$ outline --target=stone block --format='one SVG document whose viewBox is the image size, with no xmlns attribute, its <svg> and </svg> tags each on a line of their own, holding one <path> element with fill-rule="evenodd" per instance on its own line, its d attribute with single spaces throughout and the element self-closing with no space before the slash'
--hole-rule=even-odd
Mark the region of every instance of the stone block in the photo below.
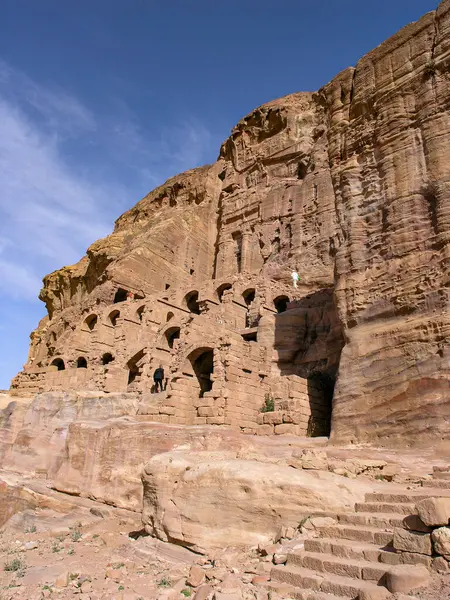
<svg viewBox="0 0 450 600">
<path fill-rule="evenodd" d="M 441 526 L 448 525 L 450 521 L 450 497 L 438 497 L 436 498 L 427 498 L 417 503 L 416 508 L 419 516 L 425 525 L 432 526 Z"/>
<path fill-rule="evenodd" d="M 446 574 L 449 572 L 450 568 L 449 563 L 445 558 L 441 557 L 438 557 L 432 560 L 432 570 L 440 574 Z"/>
<path fill-rule="evenodd" d="M 435 529 L 431 535 L 434 549 L 436 553 L 443 556 L 448 560 L 450 560 L 450 527 L 440 527 L 442 528 Z"/>
<path fill-rule="evenodd" d="M 199 417 L 209 417 L 218 416 L 217 411 L 217 410 L 211 407 L 210 407 L 203 406 L 198 408 L 197 412 Z"/>
<path fill-rule="evenodd" d="M 425 533 L 431 533 L 432 528 L 424 524 L 424 523 L 418 515 L 407 515 L 403 520 L 403 524 L 404 528 L 411 531 L 415 531 Z"/>
<path fill-rule="evenodd" d="M 273 435 L 274 433 L 274 426 L 270 425 L 260 425 L 255 428 L 255 430 L 257 435 L 261 435 L 264 436 L 269 435 Z"/>
<path fill-rule="evenodd" d="M 225 417 L 223 416 L 214 416 L 212 417 L 208 417 L 206 418 L 207 424 L 212 425 L 221 425 L 225 424 Z"/>
<path fill-rule="evenodd" d="M 431 536 L 430 534 L 411 531 L 399 528 L 394 528 L 394 548 L 397 550 L 401 550 L 407 552 L 417 553 L 431 556 L 432 552 Z"/>
<path fill-rule="evenodd" d="M 161 408 L 160 406 L 159 413 L 162 415 L 175 415 L 176 411 L 175 407 L 169 406 L 162 406 Z"/>
<path fill-rule="evenodd" d="M 275 425 L 282 424 L 283 422 L 283 413 L 280 411 L 274 411 L 272 412 L 264 413 L 264 418 L 263 420 L 264 424 L 270 424 Z"/>
<path fill-rule="evenodd" d="M 428 586 L 430 579 L 430 574 L 427 568 L 421 565 L 398 565 L 390 568 L 386 575 L 386 584 L 389 591 L 393 593 L 408 593 L 415 589 Z"/>
<path fill-rule="evenodd" d="M 429 569 L 432 563 L 432 557 L 422 554 L 406 552 L 400 552 L 401 563 L 403 564 L 412 565 L 419 564 L 423 565 Z"/>
<path fill-rule="evenodd" d="M 189 575 L 186 581 L 187 585 L 195 588 L 201 586 L 205 581 L 206 576 L 204 570 L 200 566 L 196 565 L 192 565 L 190 570 Z"/>
<path fill-rule="evenodd" d="M 291 424 L 283 424 L 275 425 L 275 431 L 274 431 L 276 435 L 298 435 L 298 428 L 299 426 Z"/>
<path fill-rule="evenodd" d="M 213 588 L 212 586 L 207 584 L 208 585 L 203 585 L 199 587 L 195 594 L 193 598 L 193 600 L 207 600 L 208 596 L 213 593 Z"/>
</svg>

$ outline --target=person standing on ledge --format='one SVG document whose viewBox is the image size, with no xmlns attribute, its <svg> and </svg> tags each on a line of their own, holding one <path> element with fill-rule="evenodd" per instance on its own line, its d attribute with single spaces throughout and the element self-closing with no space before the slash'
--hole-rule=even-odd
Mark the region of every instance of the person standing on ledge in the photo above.
<svg viewBox="0 0 450 600">
<path fill-rule="evenodd" d="M 155 393 L 158 393 L 158 391 L 162 392 L 163 390 L 164 372 L 165 371 L 161 363 L 158 368 L 154 371 L 153 380 L 154 378 L 155 388 Z"/>
<path fill-rule="evenodd" d="M 297 288 L 297 284 L 299 280 L 299 274 L 294 270 L 293 269 L 291 275 L 293 282 L 294 289 L 295 288 Z"/>
</svg>

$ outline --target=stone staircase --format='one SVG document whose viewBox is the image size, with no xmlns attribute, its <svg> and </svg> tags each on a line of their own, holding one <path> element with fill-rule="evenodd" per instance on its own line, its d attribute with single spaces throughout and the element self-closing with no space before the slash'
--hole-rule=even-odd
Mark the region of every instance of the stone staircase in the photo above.
<svg viewBox="0 0 450 600">
<path fill-rule="evenodd" d="M 357 600 L 360 596 L 378 598 L 384 597 L 380 588 L 386 586 L 386 576 L 391 566 L 399 564 L 415 564 L 415 555 L 397 553 L 392 546 L 394 527 L 401 527 L 404 516 L 415 514 L 415 504 L 424 498 L 440 496 L 450 496 L 450 479 L 438 477 L 422 488 L 414 490 L 404 490 L 376 492 L 366 494 L 364 503 L 356 503 L 354 512 L 336 515 L 336 524 L 318 529 L 319 537 L 304 540 L 304 550 L 294 551 L 288 555 L 287 564 L 275 566 L 271 571 L 271 580 L 269 587 L 286 597 L 302 600 Z"/>
</svg>

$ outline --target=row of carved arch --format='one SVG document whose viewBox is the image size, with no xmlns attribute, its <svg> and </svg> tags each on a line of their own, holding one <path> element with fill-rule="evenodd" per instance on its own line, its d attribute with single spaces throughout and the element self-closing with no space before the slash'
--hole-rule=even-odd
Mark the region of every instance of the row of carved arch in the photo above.
<svg viewBox="0 0 450 600">
<path fill-rule="evenodd" d="M 90 331 L 93 331 L 96 327 L 98 323 L 98 315 L 92 312 L 84 321 L 85 324 Z M 120 316 L 120 310 L 115 309 L 108 315 L 107 319 L 110 325 L 115 327 Z M 143 314 L 145 310 L 145 306 L 141 306 L 136 310 L 136 315 L 141 322 L 143 318 Z"/>
<path fill-rule="evenodd" d="M 55 358 L 50 364 L 50 366 L 57 366 L 58 371 L 65 370 L 66 366 L 64 360 L 61 358 Z M 88 360 L 83 356 L 79 356 L 76 361 L 76 368 L 88 368 Z M 110 353 L 104 353 L 101 359 L 101 364 L 106 365 L 115 360 L 114 356 Z"/>
</svg>

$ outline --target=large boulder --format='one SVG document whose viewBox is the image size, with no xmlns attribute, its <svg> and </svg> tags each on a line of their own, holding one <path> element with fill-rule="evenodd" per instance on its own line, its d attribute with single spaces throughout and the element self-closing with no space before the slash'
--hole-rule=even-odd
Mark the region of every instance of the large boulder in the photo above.
<svg viewBox="0 0 450 600">
<path fill-rule="evenodd" d="M 442 497 L 438 497 L 436 498 L 427 498 L 419 502 L 416 507 L 421 520 L 428 526 L 441 526 L 448 525 L 450 518 L 450 498 Z"/>
<path fill-rule="evenodd" d="M 437 554 L 443 555 L 446 559 L 450 561 L 450 527 L 440 527 L 442 528 L 435 529 L 432 534 L 432 537 L 434 549 Z"/>
<path fill-rule="evenodd" d="M 145 466 L 142 477 L 144 489 L 143 522 L 147 531 L 161 539 L 181 544 L 199 552 L 205 552 L 209 549 L 227 546 L 241 546 L 273 542 L 282 526 L 297 527 L 302 518 L 323 511 L 335 511 L 349 509 L 368 491 L 368 484 L 343 477 L 327 472 L 299 470 L 284 466 L 259 461 L 238 459 L 234 452 L 208 452 L 188 453 L 181 451 L 173 451 L 153 457 Z"/>
</svg>

